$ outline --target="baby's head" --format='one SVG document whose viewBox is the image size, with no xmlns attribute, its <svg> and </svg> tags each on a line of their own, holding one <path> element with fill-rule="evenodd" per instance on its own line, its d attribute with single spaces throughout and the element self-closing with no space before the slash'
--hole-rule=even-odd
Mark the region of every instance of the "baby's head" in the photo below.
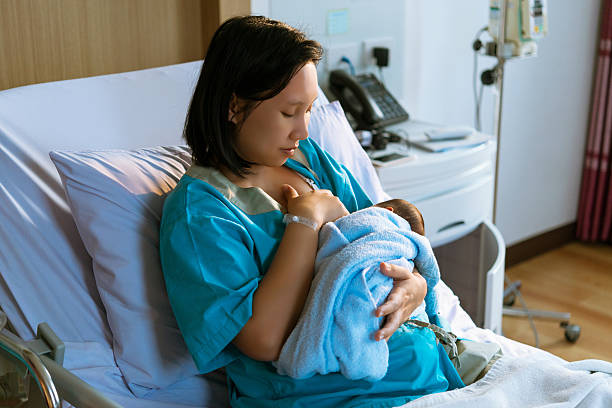
<svg viewBox="0 0 612 408">
<path fill-rule="evenodd" d="M 421 235 L 425 235 L 424 224 L 423 218 L 419 210 L 411 203 L 402 199 L 392 199 L 387 201 L 382 202 L 375 205 L 377 207 L 384 208 L 389 210 L 408 221 L 413 231 Z"/>
</svg>

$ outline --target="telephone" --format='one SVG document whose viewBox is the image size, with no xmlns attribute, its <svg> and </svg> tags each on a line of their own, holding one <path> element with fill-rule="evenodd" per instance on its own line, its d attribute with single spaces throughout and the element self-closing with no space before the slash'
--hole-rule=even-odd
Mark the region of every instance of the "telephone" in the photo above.
<svg viewBox="0 0 612 408">
<path fill-rule="evenodd" d="M 353 76 L 342 70 L 334 70 L 330 72 L 329 87 L 332 93 L 337 96 L 344 110 L 354 121 L 353 127 L 357 130 L 362 129 L 375 129 L 408 120 L 409 115 L 385 87 L 373 74 L 369 73 Z"/>
</svg>

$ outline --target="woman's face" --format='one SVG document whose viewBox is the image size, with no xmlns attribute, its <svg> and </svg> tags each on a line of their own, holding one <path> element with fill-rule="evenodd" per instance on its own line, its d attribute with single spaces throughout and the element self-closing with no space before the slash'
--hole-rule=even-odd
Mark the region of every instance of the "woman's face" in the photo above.
<svg viewBox="0 0 612 408">
<path fill-rule="evenodd" d="M 308 138 L 308 126 L 312 105 L 318 94 L 317 75 L 316 68 L 313 63 L 307 63 L 299 70 L 284 89 L 277 95 L 258 104 L 244 122 L 237 136 L 236 145 L 236 151 L 244 159 L 252 162 L 256 165 L 276 167 L 283 165 L 287 159 L 293 156 L 300 140 Z"/>
</svg>

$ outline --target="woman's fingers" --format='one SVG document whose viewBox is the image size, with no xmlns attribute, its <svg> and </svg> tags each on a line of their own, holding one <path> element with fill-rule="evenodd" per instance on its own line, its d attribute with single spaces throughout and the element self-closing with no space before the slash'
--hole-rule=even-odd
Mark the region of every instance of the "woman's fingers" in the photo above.
<svg viewBox="0 0 612 408">
<path fill-rule="evenodd" d="M 375 314 L 378 317 L 385 317 L 383 326 L 375 334 L 375 340 L 388 340 L 391 336 L 410 315 L 415 307 L 410 307 L 410 299 L 411 295 L 405 284 L 406 281 L 399 281 L 394 284 L 394 287 L 383 304 L 376 309 Z"/>
<path fill-rule="evenodd" d="M 383 304 L 376 309 L 375 314 L 378 317 L 386 316 L 400 309 L 403 305 L 404 300 L 402 294 L 397 293 L 404 290 L 399 287 L 394 287 Z"/>
<path fill-rule="evenodd" d="M 399 327 L 403 322 L 402 314 L 400 310 L 392 313 L 386 317 L 385 322 L 382 328 L 375 333 L 375 339 L 378 341 L 383 340 L 387 341 L 391 336 Z"/>
<path fill-rule="evenodd" d="M 400 325 L 410 317 L 413 312 L 422 302 L 427 291 L 426 281 L 416 270 L 390 264 L 383 262 L 380 268 L 382 273 L 393 278 L 394 280 L 393 288 L 384 303 L 375 310 L 375 316 L 380 317 L 385 316 L 385 324 L 374 334 L 376 340 L 388 339 L 398 329 Z"/>
<path fill-rule="evenodd" d="M 291 185 L 287 184 L 283 184 L 281 188 L 283 193 L 286 200 L 298 197 L 298 192 Z"/>
<path fill-rule="evenodd" d="M 304 217 L 312 220 L 320 226 L 328 222 L 333 221 L 349 213 L 340 199 L 332 194 L 331 190 L 316 190 L 300 195 L 291 185 L 285 184 L 282 187 L 284 197 L 286 201 L 287 212 L 291 214 Z"/>
<path fill-rule="evenodd" d="M 411 279 L 413 275 L 411 269 L 394 264 L 390 264 L 386 262 L 382 262 L 380 265 L 380 270 L 383 274 L 392 278 L 395 280 L 402 280 Z"/>
</svg>

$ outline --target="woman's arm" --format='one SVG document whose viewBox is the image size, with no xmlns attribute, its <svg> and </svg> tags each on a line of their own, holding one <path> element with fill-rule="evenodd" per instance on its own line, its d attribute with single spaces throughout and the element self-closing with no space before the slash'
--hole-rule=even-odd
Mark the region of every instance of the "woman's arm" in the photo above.
<svg viewBox="0 0 612 408">
<path fill-rule="evenodd" d="M 312 280 L 317 243 L 318 232 L 304 225 L 296 223 L 292 223 L 287 226 L 276 255 L 254 294 L 252 310 L 253 314 L 233 341 L 234 345 L 244 354 L 256 360 L 265 361 L 273 361 L 278 358 L 282 345 L 295 325 L 303 307 Z"/>
<path fill-rule="evenodd" d="M 273 260 L 254 294 L 252 316 L 233 340 L 233 344 L 244 354 L 256 360 L 265 361 L 277 360 L 284 343 L 296 324 L 305 302 L 312 280 L 318 241 L 318 230 L 322 224 L 336 219 L 349 213 L 343 204 L 327 190 L 320 190 L 300 196 L 289 186 L 284 188 L 289 213 L 305 217 L 317 222 L 318 226 L 316 231 L 309 227 L 298 223 L 288 224 Z"/>
</svg>

